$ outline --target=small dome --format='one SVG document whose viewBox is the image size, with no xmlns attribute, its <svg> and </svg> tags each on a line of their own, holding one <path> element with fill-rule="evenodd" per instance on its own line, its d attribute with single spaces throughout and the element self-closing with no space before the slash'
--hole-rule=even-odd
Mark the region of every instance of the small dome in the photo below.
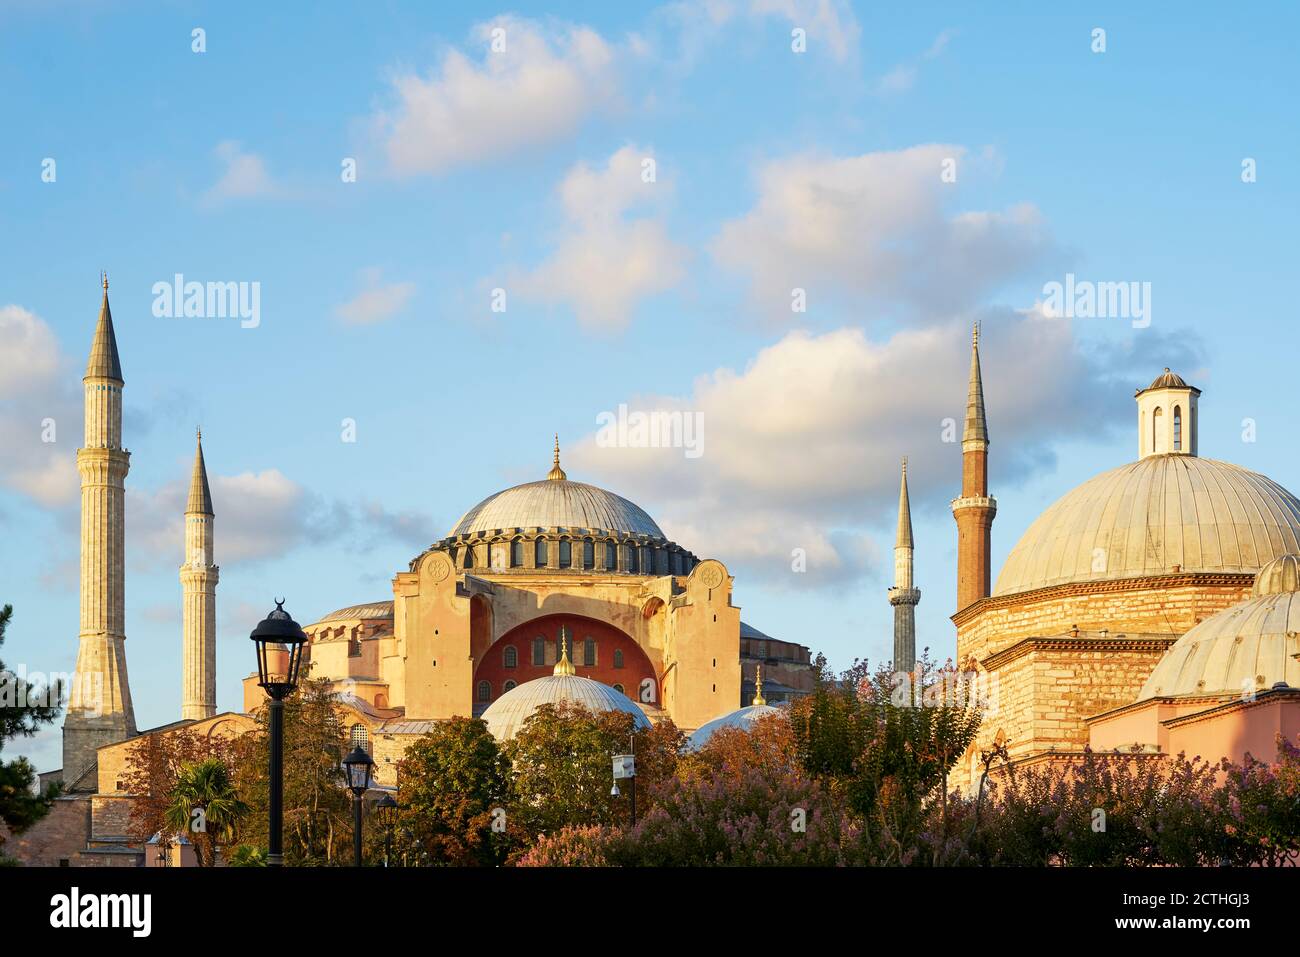
<svg viewBox="0 0 1300 957">
<path fill-rule="evenodd" d="M 1300 686 L 1300 601 L 1300 557 L 1290 553 L 1273 560 L 1260 571 L 1252 598 L 1219 612 L 1190 629 L 1165 653 L 1140 691 L 1137 701 L 1158 696 L 1193 696 L 1207 694 L 1238 694 L 1269 689 L 1276 685 Z"/>
<path fill-rule="evenodd" d="M 1190 388 L 1183 378 L 1166 367 L 1161 374 L 1156 377 L 1148 388 L 1148 390 L 1154 389 L 1171 388 Z"/>
<path fill-rule="evenodd" d="M 700 727 L 688 740 L 688 748 L 695 750 L 701 749 L 715 733 L 723 728 L 737 728 L 748 731 L 757 721 L 769 715 L 777 714 L 786 715 L 787 713 L 784 709 L 762 704 L 748 706 L 719 717 Z"/>
<path fill-rule="evenodd" d="M 318 619 L 312 624 L 318 624 L 331 621 L 382 619 L 392 619 L 394 615 L 394 604 L 392 600 L 367 603 L 341 608 L 327 614 Z"/>
<path fill-rule="evenodd" d="M 594 680 L 574 675 L 555 674 L 523 683 L 505 693 L 488 707 L 481 716 L 497 741 L 505 741 L 515 736 L 525 723 L 542 705 L 569 702 L 582 706 L 594 713 L 618 711 L 633 715 L 635 726 L 640 729 L 648 729 L 650 724 L 643 711 L 628 697 L 610 686 Z"/>
<path fill-rule="evenodd" d="M 1253 588 L 1253 596 L 1278 594 L 1300 591 L 1300 556 L 1293 554 L 1286 554 L 1275 559 L 1263 567 L 1257 575 Z"/>
<path fill-rule="evenodd" d="M 993 595 L 1008 595 L 1057 584 L 1181 573 L 1254 573 L 1278 556 L 1300 550 L 1300 500 L 1269 478 L 1228 463 L 1181 454 L 1152 455 L 1098 475 L 1069 492 L 1042 513 L 1013 548 L 1001 570 Z"/>
</svg>

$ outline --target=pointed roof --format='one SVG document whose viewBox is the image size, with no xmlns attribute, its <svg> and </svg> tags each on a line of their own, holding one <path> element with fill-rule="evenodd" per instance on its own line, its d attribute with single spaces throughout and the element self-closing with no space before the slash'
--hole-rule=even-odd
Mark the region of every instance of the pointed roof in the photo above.
<svg viewBox="0 0 1300 957">
<path fill-rule="evenodd" d="M 898 522 L 897 534 L 895 547 L 914 548 L 910 510 L 910 505 L 907 478 L 907 460 L 904 456 L 902 464 L 902 475 L 900 488 Z"/>
<path fill-rule="evenodd" d="M 114 332 L 108 295 L 108 282 L 106 274 L 102 274 L 103 297 L 101 308 L 86 370 L 85 378 L 106 378 L 123 382 L 118 350 Z"/>
<path fill-rule="evenodd" d="M 988 437 L 978 348 L 979 326 L 977 322 L 973 330 L 970 375 L 967 410 L 962 444 L 973 441 L 988 443 Z"/>
<path fill-rule="evenodd" d="M 201 431 L 197 431 L 196 440 L 196 452 L 188 500 L 186 510 L 186 514 L 193 513 L 204 514 L 210 516 L 214 514 L 201 443 Z"/>
</svg>

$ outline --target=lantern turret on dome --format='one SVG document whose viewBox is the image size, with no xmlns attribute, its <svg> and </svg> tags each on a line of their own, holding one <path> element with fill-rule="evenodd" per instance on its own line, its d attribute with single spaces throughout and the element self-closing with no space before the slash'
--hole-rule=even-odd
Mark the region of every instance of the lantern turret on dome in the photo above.
<svg viewBox="0 0 1300 957">
<path fill-rule="evenodd" d="M 1183 378 L 1166 367 L 1146 389 L 1139 390 L 1134 394 L 1138 405 L 1139 435 L 1139 459 L 1154 455 L 1172 454 L 1198 455 L 1198 399 L 1202 391 L 1188 384 Z"/>
</svg>

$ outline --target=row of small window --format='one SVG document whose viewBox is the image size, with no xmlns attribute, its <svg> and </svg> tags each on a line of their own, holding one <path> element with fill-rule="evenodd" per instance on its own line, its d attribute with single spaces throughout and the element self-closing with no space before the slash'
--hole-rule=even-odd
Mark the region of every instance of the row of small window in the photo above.
<svg viewBox="0 0 1300 957">
<path fill-rule="evenodd" d="M 628 573 L 668 574 L 670 561 L 668 554 L 663 552 L 653 553 L 643 562 L 641 556 L 641 548 L 633 545 L 624 545 Z M 596 544 L 604 544 L 604 570 L 616 570 L 618 544 L 613 542 L 597 543 L 590 539 L 582 541 L 582 568 L 587 570 L 595 569 Z M 509 556 L 509 567 L 525 567 L 525 540 L 516 538 L 510 543 Z M 558 544 L 558 568 L 574 568 L 572 542 L 563 538 Z M 534 543 L 534 567 L 546 568 L 549 558 L 549 542 L 545 539 L 537 539 Z M 467 546 L 463 551 L 462 566 L 467 569 L 475 568 L 475 548 Z M 685 572 L 683 560 L 680 554 L 674 553 L 671 558 L 672 572 L 677 575 Z"/>
<path fill-rule="evenodd" d="M 476 690 L 476 701 L 480 703 L 490 702 L 493 697 L 492 683 L 487 680 L 482 680 L 477 683 Z M 502 694 L 507 693 L 517 687 L 517 682 L 513 680 L 506 680 L 502 685 Z M 613 688 L 620 693 L 625 694 L 624 685 L 614 683 Z"/>
<path fill-rule="evenodd" d="M 597 643 L 593 638 L 587 637 L 581 642 L 582 656 L 582 666 L 594 668 L 597 664 Z M 537 637 L 532 640 L 531 647 L 532 666 L 541 667 L 547 665 L 546 647 L 548 642 L 542 637 Z M 503 650 L 503 666 L 508 669 L 518 668 L 518 649 L 512 645 L 507 645 Z M 624 653 L 622 649 L 615 649 L 613 653 L 613 668 L 624 668 Z M 559 655 L 558 648 L 555 654 L 558 659 Z"/>
</svg>

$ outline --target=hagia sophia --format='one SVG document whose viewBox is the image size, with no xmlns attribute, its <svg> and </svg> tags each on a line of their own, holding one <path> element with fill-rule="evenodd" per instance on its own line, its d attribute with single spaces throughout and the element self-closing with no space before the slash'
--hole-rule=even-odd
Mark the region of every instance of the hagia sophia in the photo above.
<svg viewBox="0 0 1300 957">
<path fill-rule="evenodd" d="M 1045 761 L 1086 749 L 1272 759 L 1276 734 L 1300 735 L 1300 500 L 1265 476 L 1199 455 L 1198 390 L 1167 369 L 1137 395 L 1138 459 L 1096 476 L 1062 496 L 1023 533 L 994 582 L 990 543 L 997 505 L 987 482 L 990 445 L 977 331 L 972 340 L 959 495 L 951 504 L 957 528 L 956 658 L 962 670 L 977 672 L 996 690 L 976 741 L 954 771 L 955 786 L 973 787 L 980 774 L 980 754 L 999 740 L 1017 765 Z M 396 767 L 406 747 L 441 718 L 480 715 L 497 738 L 508 739 L 543 702 L 573 700 L 598 710 L 625 710 L 642 726 L 670 718 L 698 747 L 718 726 L 744 726 L 813 689 L 811 649 L 767 635 L 741 621 L 727 565 L 670 540 L 646 510 L 610 491 L 568 478 L 557 438 L 545 477 L 489 495 L 392 577 L 391 594 L 329 612 L 305 627 L 312 677 L 329 681 L 352 743 L 370 750 L 380 791 L 397 787 Z M 63 768 L 41 775 L 65 787 L 48 816 L 5 848 L 26 863 L 75 866 L 134 866 L 161 852 L 130 842 L 122 771 L 139 734 L 237 735 L 248 730 L 265 699 L 255 674 L 245 679 L 242 712 L 216 712 L 216 520 L 199 436 L 186 509 L 183 548 L 182 713 L 175 723 L 141 732 L 136 729 L 125 656 L 124 487 L 130 459 L 122 444 L 122 378 L 106 280 L 85 377 L 85 443 L 76 456 L 81 477 L 81 616 L 77 672 L 103 677 L 93 703 L 73 689 L 63 726 Z M 906 466 L 903 462 L 895 543 L 893 667 L 910 671 L 916 658 L 914 551 Z"/>
</svg>

